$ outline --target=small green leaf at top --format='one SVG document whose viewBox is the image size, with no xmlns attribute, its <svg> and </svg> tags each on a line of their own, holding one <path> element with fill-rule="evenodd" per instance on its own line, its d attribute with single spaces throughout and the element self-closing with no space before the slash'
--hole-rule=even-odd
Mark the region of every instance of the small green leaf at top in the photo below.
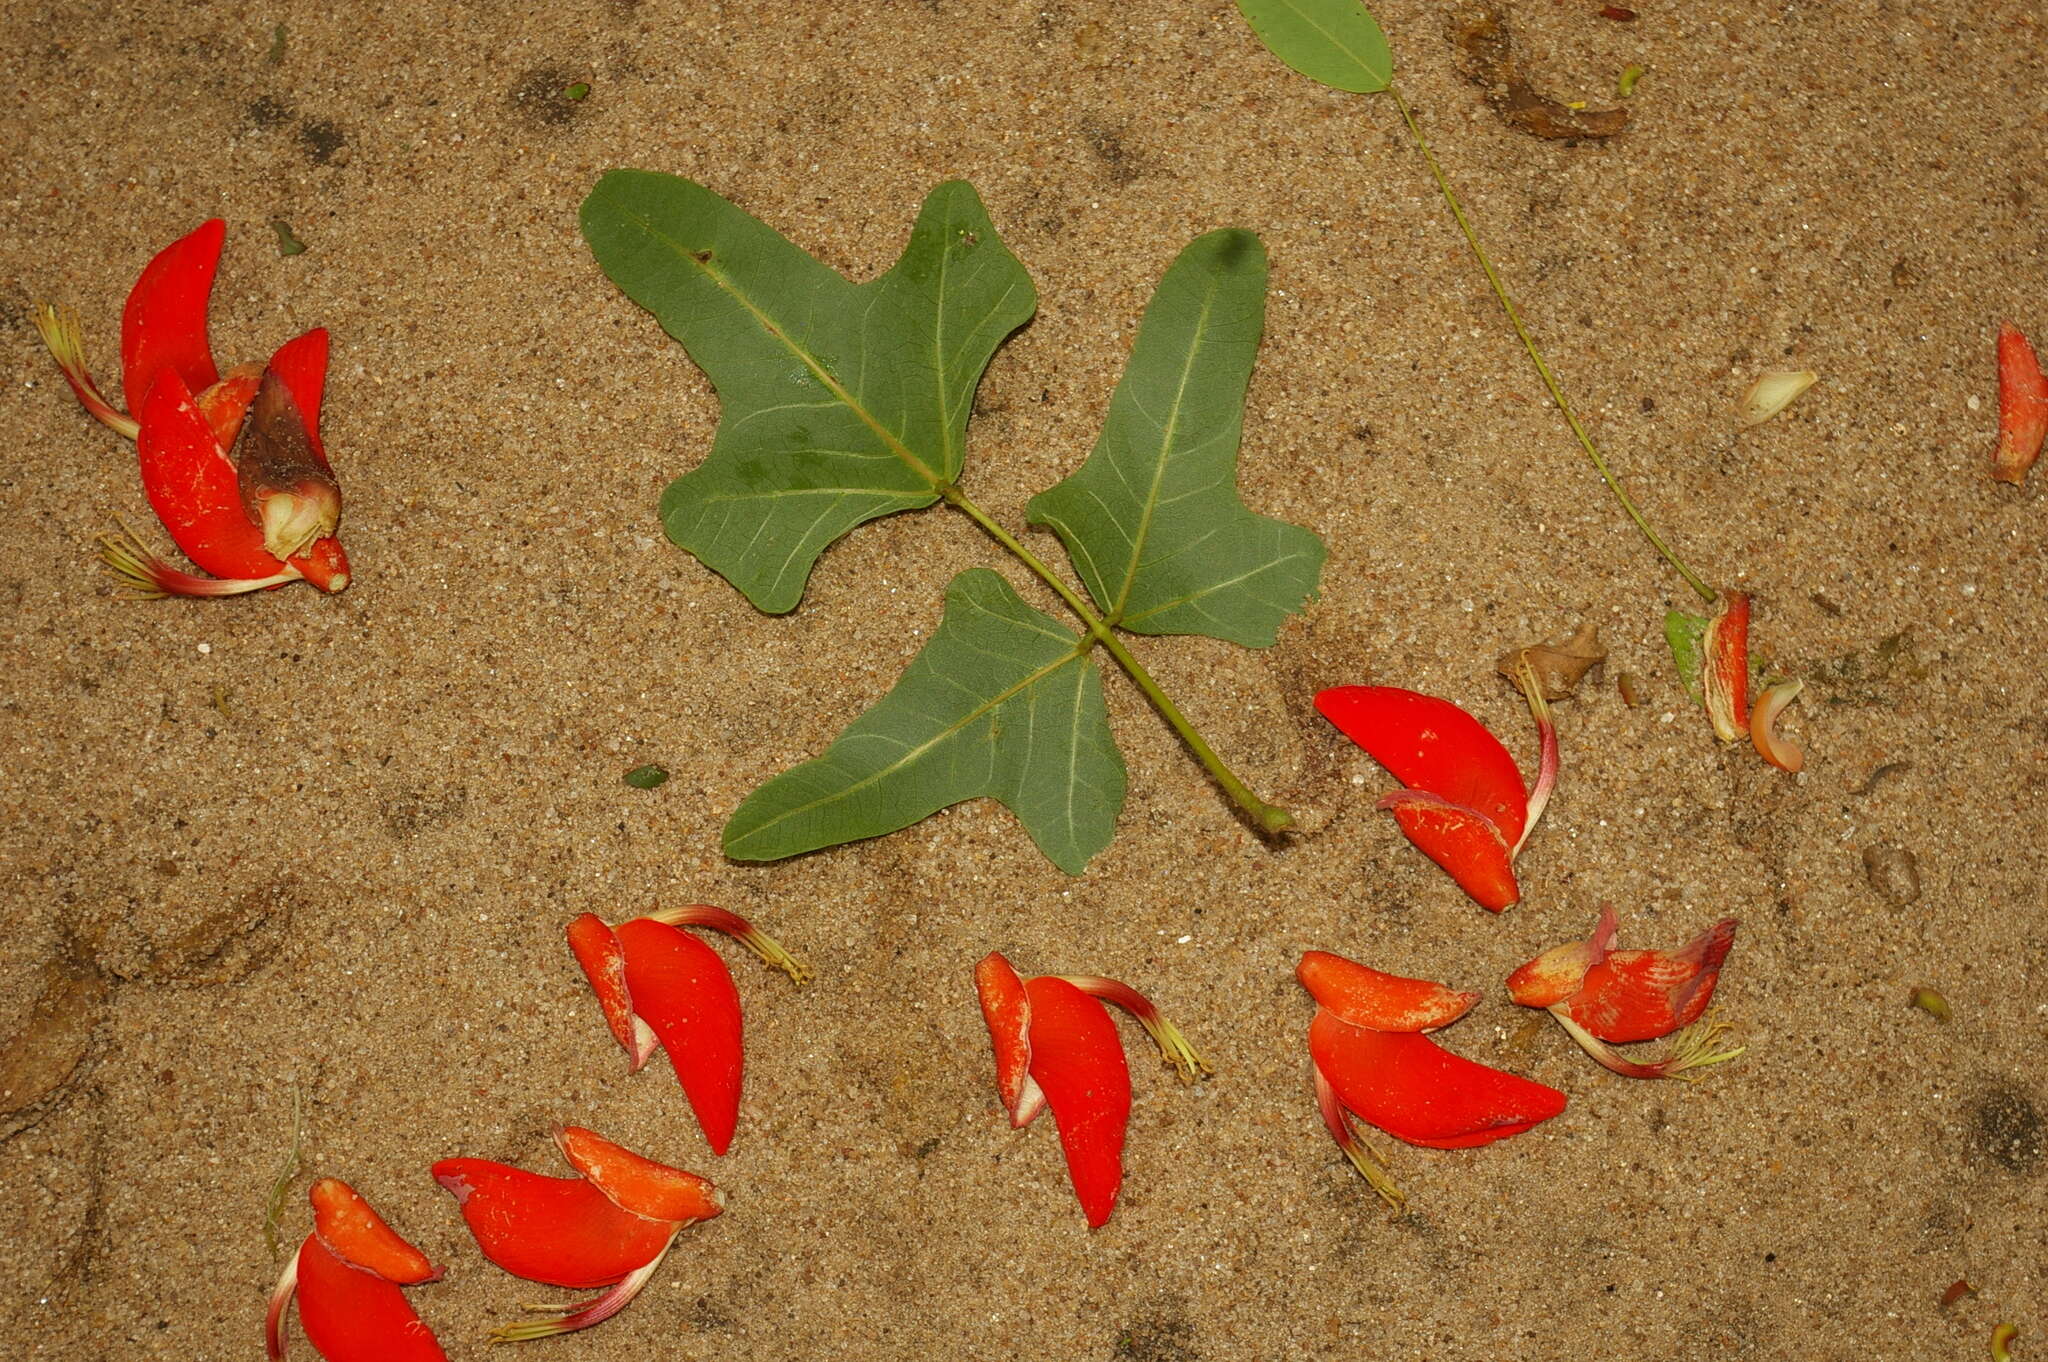
<svg viewBox="0 0 2048 1362">
<path fill-rule="evenodd" d="M 657 764 L 648 764 L 634 768 L 625 774 L 624 783 L 630 787 L 641 790 L 651 790 L 657 788 L 668 781 L 670 774 L 665 768 Z"/>
<path fill-rule="evenodd" d="M 1298 72 L 1335 89 L 1359 93 L 1375 93 L 1390 86 L 1393 68 L 1390 49 L 1382 29 L 1358 0 L 1237 0 L 1238 7 L 1263 44 L 1279 59 Z"/>
<path fill-rule="evenodd" d="M 1706 617 L 1698 616 L 1673 608 L 1664 617 L 1664 631 L 1666 640 L 1674 659 L 1675 667 L 1684 689 L 1696 704 L 1704 704 L 1702 677 L 1704 661 L 1704 634 L 1711 621 Z"/>
<path fill-rule="evenodd" d="M 1029 502 L 1029 520 L 1055 529 L 1108 623 L 1141 634 L 1199 634 L 1252 647 L 1271 646 L 1281 623 L 1314 595 L 1326 548 L 1314 532 L 1254 513 L 1239 499 L 1235 483 L 1246 392 L 1262 332 L 1267 270 L 1264 248 L 1253 233 L 1227 229 L 1200 236 L 1180 253 L 1149 302 L 1126 371 L 1113 396 L 1099 440 L 1081 469 Z"/>
<path fill-rule="evenodd" d="M 896 831 L 956 802 L 992 796 L 1014 812 L 1041 851 L 1061 869 L 1076 875 L 1111 838 L 1125 792 L 1126 770 L 1110 731 L 1093 652 L 1065 626 L 1025 603 L 1001 576 L 986 569 L 969 569 L 950 582 L 940 626 L 891 691 L 843 732 L 823 755 L 776 777 L 752 792 L 723 830 L 724 851 L 736 860 L 770 860 Z"/>
<path fill-rule="evenodd" d="M 997 235 L 977 193 L 964 182 L 943 183 L 927 197 L 903 254 L 887 274 L 856 286 L 727 200 L 686 178 L 618 169 L 603 176 L 581 207 L 582 232 L 605 273 L 682 344 L 719 390 L 722 416 L 710 455 L 663 494 L 661 514 L 670 539 L 728 579 L 760 610 L 779 614 L 796 607 L 815 561 L 832 542 L 869 519 L 931 505 L 960 474 L 972 395 L 996 347 L 1036 310 L 1031 279 Z"/>
</svg>

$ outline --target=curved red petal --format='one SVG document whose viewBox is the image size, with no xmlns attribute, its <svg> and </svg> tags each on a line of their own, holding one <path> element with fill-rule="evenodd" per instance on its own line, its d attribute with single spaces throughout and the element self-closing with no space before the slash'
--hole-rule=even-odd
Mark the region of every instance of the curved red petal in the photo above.
<svg viewBox="0 0 2048 1362">
<path fill-rule="evenodd" d="M 312 1347 L 328 1362 L 445 1362 L 446 1355 L 431 1330 L 417 1317 L 400 1287 L 367 1270 L 354 1267 L 328 1250 L 316 1235 L 307 1237 L 297 1261 L 297 1303 L 301 1328 Z"/>
<path fill-rule="evenodd" d="M 285 570 L 285 564 L 264 550 L 262 528 L 250 522 L 243 508 L 236 471 L 179 372 L 165 368 L 138 407 L 138 455 L 143 486 L 150 503 L 179 549 L 203 570 L 218 577 L 242 579 L 271 577 Z"/>
<path fill-rule="evenodd" d="M 677 1225 L 712 1218 L 722 1213 L 725 1198 L 706 1178 L 654 1161 L 580 1126 L 561 1126 L 554 1132 L 558 1149 L 573 1167 L 624 1211 Z"/>
<path fill-rule="evenodd" d="M 577 1289 L 610 1286 L 659 1255 L 673 1236 L 674 1223 L 654 1220 L 619 1209 L 599 1188 L 582 1177 L 554 1178 L 483 1159 L 452 1158 L 434 1164 L 433 1177 L 456 1198 L 464 1218 L 484 1255 L 507 1272 L 527 1279 Z"/>
<path fill-rule="evenodd" d="M 1480 812 L 1416 791 L 1388 795 L 1379 805 L 1392 810 L 1407 838 L 1448 873 L 1475 902 L 1497 913 L 1519 902 L 1519 888 L 1512 866 L 1510 845 L 1498 827 Z"/>
<path fill-rule="evenodd" d="M 1062 978 L 1038 977 L 1025 982 L 1030 1008 L 1031 1075 L 1042 1089 L 1056 1123 L 1074 1189 L 1090 1228 L 1098 1228 L 1111 1217 L 1122 1178 L 1122 1160 L 1131 1096 L 1128 1066 L 1116 1025 L 1105 1006 Z"/>
<path fill-rule="evenodd" d="M 1470 1147 L 1518 1134 L 1564 1110 L 1566 1095 L 1545 1085 L 1456 1056 L 1422 1034 L 1381 1032 L 1348 1024 L 1326 1010 L 1319 1010 L 1310 1028 L 1310 1051 L 1315 1064 L 1336 1092 L 1344 1107 L 1366 1122 L 1411 1144 L 1444 1149 Z"/>
<path fill-rule="evenodd" d="M 224 239 L 225 223 L 216 217 L 162 250 L 147 264 L 124 305 L 121 340 L 124 391 L 128 408 L 135 412 L 162 372 L 176 372 L 189 390 L 196 393 L 212 385 L 218 378 L 207 335 L 208 303 Z"/>
<path fill-rule="evenodd" d="M 637 1014 L 651 1026 L 667 1053 L 714 1154 L 725 1154 L 736 1128 L 743 1072 L 743 1038 L 740 999 L 728 968 L 715 950 L 682 930 L 645 918 L 633 918 L 614 929 L 625 953 L 627 985 Z"/>
<path fill-rule="evenodd" d="M 1506 985 L 1513 1001 L 1522 1006 L 1548 1008 L 1570 997 L 1582 987 L 1587 973 L 1605 960 L 1611 951 L 1618 931 L 1618 920 L 1612 904 L 1603 904 L 1591 936 L 1587 939 L 1550 948 L 1515 970 L 1507 979 Z"/>
<path fill-rule="evenodd" d="M 1328 952 L 1310 950 L 1303 955 L 1297 967 L 1297 977 L 1321 1007 L 1353 1025 L 1394 1032 L 1417 1032 L 1438 1029 L 1461 1017 L 1480 999 L 1480 993 L 1454 991 L 1440 983 L 1386 973 Z"/>
<path fill-rule="evenodd" d="M 568 943 L 597 999 L 609 1030 L 631 1059 L 631 1070 L 637 1072 L 644 1062 L 625 972 L 624 951 L 612 929 L 593 913 L 585 912 L 572 921 L 566 930 Z"/>
<path fill-rule="evenodd" d="M 1521 840 L 1529 799 L 1519 770 L 1506 748 L 1472 716 L 1448 701 L 1399 688 L 1379 686 L 1347 686 L 1324 690 L 1315 697 L 1316 706 L 1336 727 L 1406 785 L 1476 811 L 1496 824 L 1509 847 Z"/>
<path fill-rule="evenodd" d="M 308 1192 L 315 1218 L 315 1233 L 322 1245 L 353 1266 L 398 1284 L 420 1284 L 441 1277 L 442 1269 L 433 1265 L 426 1255 L 393 1230 L 359 1193 L 343 1181 L 330 1177 L 316 1180 Z"/>
<path fill-rule="evenodd" d="M 323 468 L 328 465 L 319 431 L 319 422 L 330 349 L 329 334 L 325 328 L 316 328 L 287 342 L 272 355 L 267 367 L 278 375 L 290 391 L 303 418 L 312 451 Z"/>
<path fill-rule="evenodd" d="M 1738 919 L 1722 919 L 1677 952 L 1636 950 L 1612 952 L 1602 963 L 1587 972 L 1580 990 L 1562 1005 L 1571 1019 L 1601 1040 L 1619 1045 L 1660 1038 L 1695 1022 L 1709 1004 L 1723 963 L 1732 947 Z"/>
<path fill-rule="evenodd" d="M 991 1038 L 1000 1098 L 1015 1128 L 1028 1124 L 1043 1104 L 1043 1096 L 1031 1075 L 1031 1007 L 1024 983 L 1001 952 L 991 952 L 976 965 L 975 980 L 980 1007 Z"/>
</svg>

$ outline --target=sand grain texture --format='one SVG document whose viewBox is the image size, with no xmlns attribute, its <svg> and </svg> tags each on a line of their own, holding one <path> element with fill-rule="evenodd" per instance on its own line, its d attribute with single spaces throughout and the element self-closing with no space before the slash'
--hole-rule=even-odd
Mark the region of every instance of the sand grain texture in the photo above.
<svg viewBox="0 0 2048 1362">
<path fill-rule="evenodd" d="M 1435 5 L 1383 0 L 1404 88 L 1590 424 L 1647 509 L 1702 572 L 1758 594 L 1758 649 L 1810 683 L 1791 721 L 1810 757 L 1796 780 L 1716 745 L 1662 655 L 1659 615 L 1685 592 L 1613 510 L 1513 343 L 1387 102 L 1321 91 L 1266 56 L 1228 3 L 485 4 L 108 7 L 21 0 L 0 18 L 12 92 L 0 221 L 0 604 L 5 604 L 0 1037 L 29 1024 L 54 966 L 83 959 L 105 992 L 79 1061 L 0 1151 L 0 1333 L 10 1357 L 253 1358 L 269 1283 L 262 1205 L 303 1092 L 308 1175 L 343 1176 L 451 1274 L 411 1296 L 457 1358 L 535 1289 L 484 1264 L 426 1168 L 453 1153 L 550 1163 L 548 1123 L 570 1119 L 714 1178 L 732 1197 L 618 1320 L 540 1349 L 551 1359 L 903 1359 L 1932 1358 L 1978 1356 L 1996 1318 L 2048 1335 L 2048 1172 L 2039 1123 L 2047 1001 L 2044 484 L 1994 488 L 1992 331 L 2007 316 L 2048 340 L 2048 25 L 2034 3 L 1644 4 L 1625 26 L 1588 3 L 1511 5 L 1524 64 L 1546 94 L 1606 106 L 1624 65 L 1645 64 L 1625 135 L 1578 146 L 1511 131 L 1460 74 Z M 888 267 L 932 184 L 970 178 L 1042 297 L 982 383 L 965 482 L 1007 524 L 1090 447 L 1150 288 L 1187 239 L 1225 224 L 1258 230 L 1274 266 L 1240 479 L 1247 502 L 1330 540 L 1322 599 L 1266 652 L 1169 639 L 1139 649 L 1235 768 L 1313 829 L 1279 850 L 1254 838 L 1120 676 L 1107 689 L 1132 776 L 1117 842 L 1078 880 L 1048 866 L 999 806 L 978 801 L 891 837 L 775 866 L 725 862 L 718 827 L 748 790 L 823 745 L 894 680 L 958 570 L 1001 560 L 975 527 L 941 507 L 864 527 L 826 554 L 797 613 L 767 619 L 661 537 L 656 497 L 708 450 L 718 407 L 699 370 L 599 274 L 576 233 L 580 197 L 617 164 L 694 176 L 857 279 Z M 121 604 L 94 577 L 90 539 L 118 513 L 155 534 L 126 449 L 74 406 L 27 320 L 31 298 L 70 301 L 105 378 L 125 291 L 150 253 L 213 214 L 232 224 L 213 313 L 217 350 L 244 360 L 317 323 L 336 339 L 324 435 L 345 489 L 355 587 L 212 603 Z M 1308 707 L 1315 688 L 1371 680 L 1450 696 L 1532 751 L 1496 656 L 1598 621 L 1610 678 L 1562 704 L 1563 784 L 1520 865 L 1527 901 L 1498 920 L 1476 910 L 1370 806 L 1389 781 Z M 1474 1153 L 1397 1152 L 1412 1212 L 1391 1224 L 1316 1123 L 1293 960 L 1311 946 L 1491 993 L 1445 1040 L 1570 1092 L 1563 1117 Z M 1125 1199 L 1106 1230 L 1085 1232 L 1049 1127 L 1014 1135 L 1000 1116 L 969 970 L 996 946 L 1028 972 L 1104 972 L 1145 988 L 1197 1039 L 1219 1075 L 1194 1093 L 1139 1057 Z M 752 916 L 819 968 L 804 991 L 740 958 L 751 1068 L 734 1151 L 713 1161 L 665 1069 L 628 1079 L 560 937 L 576 911 L 621 918 L 654 902 L 712 901 Z M 1694 1088 L 1613 1079 L 1513 1010 L 1494 984 L 1539 948 L 1582 934 L 1603 898 L 1620 905 L 1625 945 L 1674 945 L 1724 913 L 1745 922 L 1717 1001 L 1752 1051 Z M 1768 426 L 1740 430 L 1735 404 L 1764 368 L 1814 368 L 1821 383 Z M 1897 907 L 1865 879 L 1866 847 L 1910 849 L 1921 894 Z M 1950 1000 L 1950 1025 L 1906 1006 L 1921 982 Z M 651 761 L 674 778 L 643 793 L 620 777 Z M 286 220 L 307 251 L 282 258 L 269 220 Z"/>
</svg>

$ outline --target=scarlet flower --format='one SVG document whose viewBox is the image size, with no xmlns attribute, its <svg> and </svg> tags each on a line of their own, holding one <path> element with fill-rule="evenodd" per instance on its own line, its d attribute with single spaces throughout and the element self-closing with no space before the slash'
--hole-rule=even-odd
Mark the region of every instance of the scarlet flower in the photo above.
<svg viewBox="0 0 2048 1362">
<path fill-rule="evenodd" d="M 266 1319 L 266 1348 L 271 1362 L 278 1362 L 286 1356 L 285 1314 L 295 1295 L 298 1301 L 300 1325 L 308 1341 L 327 1362 L 445 1362 L 445 1354 L 431 1330 L 419 1320 L 399 1288 L 437 1280 L 443 1272 L 386 1224 L 360 1195 L 338 1179 L 322 1178 L 308 1192 L 315 1216 L 314 1228 L 288 1263 L 271 1298 Z"/>
<path fill-rule="evenodd" d="M 159 253 L 142 272 L 124 307 L 122 322 L 123 389 L 133 416 L 120 412 L 103 396 L 86 368 L 77 320 L 68 310 L 38 305 L 37 328 L 86 412 L 137 443 L 145 494 L 175 543 L 210 579 L 169 567 L 127 533 L 102 537 L 102 556 L 122 585 L 142 596 L 226 596 L 307 580 L 327 592 L 341 592 L 350 582 L 349 562 L 335 534 L 341 510 L 341 493 L 324 451 L 318 427 L 329 353 L 328 333 L 318 328 L 282 345 L 266 364 L 244 364 L 220 376 L 208 340 L 208 303 L 224 238 L 225 222 L 214 218 Z"/>
<path fill-rule="evenodd" d="M 1638 1078 L 1682 1077 L 1697 1069 L 1738 1057 L 1747 1047 L 1719 1048 L 1728 1026 L 1710 1021 L 1700 1025 L 1733 942 L 1738 920 L 1723 918 L 1676 952 L 1612 949 L 1619 927 L 1612 905 L 1604 905 L 1590 938 L 1552 948 L 1519 968 L 1507 980 L 1510 997 L 1523 1006 L 1546 1008 L 1591 1057 L 1615 1073 Z M 1660 1038 L 1687 1029 L 1666 1058 L 1647 1065 L 1626 1059 L 1611 1046 Z"/>
<path fill-rule="evenodd" d="M 743 1067 L 742 1016 L 738 992 L 729 970 L 716 952 L 680 927 L 706 927 L 727 934 L 801 985 L 810 973 L 776 941 L 736 914 L 708 905 L 693 905 L 634 918 L 612 929 L 594 914 L 582 913 L 566 929 L 571 949 L 595 992 L 609 1029 L 628 1054 L 632 1073 L 642 1068 L 657 1044 L 664 1048 L 714 1154 L 725 1154 L 737 1125 Z"/>
<path fill-rule="evenodd" d="M 555 1317 L 507 1325 L 493 1332 L 494 1342 L 522 1341 L 589 1328 L 619 1312 L 644 1288 L 684 1226 L 720 1215 L 725 1197 L 702 1177 L 648 1159 L 584 1128 L 565 1125 L 554 1132 L 558 1149 L 580 1176 L 553 1178 L 490 1160 L 449 1158 L 435 1163 L 432 1176 L 453 1195 L 484 1256 L 508 1272 L 530 1280 L 577 1289 L 611 1288 L 598 1298 L 530 1310 Z"/>
<path fill-rule="evenodd" d="M 1389 974 L 1327 952 L 1311 951 L 1302 956 L 1296 976 L 1320 1006 L 1308 1032 L 1318 1105 L 1327 1128 L 1349 1160 L 1390 1206 L 1399 1209 L 1405 1200 L 1385 1169 L 1386 1159 L 1358 1137 L 1353 1117 L 1413 1145 L 1440 1149 L 1470 1148 L 1519 1134 L 1563 1111 L 1566 1095 L 1546 1085 L 1457 1056 L 1421 1033 L 1454 1022 L 1477 1001 L 1479 994 L 1452 991 L 1441 984 Z"/>
<path fill-rule="evenodd" d="M 1517 677 L 1538 728 L 1540 751 L 1538 776 L 1533 787 L 1525 792 L 1520 771 L 1507 749 L 1471 715 L 1451 702 L 1392 686 L 1346 686 L 1322 690 L 1314 699 L 1319 712 L 1408 787 L 1383 797 L 1375 807 L 1393 812 L 1407 838 L 1440 866 L 1481 906 L 1499 913 L 1521 898 L 1512 863 L 1543 813 L 1558 777 L 1559 755 L 1555 729 L 1544 694 L 1524 656 Z"/>
<path fill-rule="evenodd" d="M 1116 1004 L 1144 1026 L 1166 1059 L 1190 1083 L 1209 1076 L 1210 1070 L 1178 1030 L 1151 1002 L 1122 982 L 1094 976 L 1044 976 L 1023 980 L 1000 952 L 992 952 L 975 967 L 976 988 L 994 1048 L 999 1092 L 1014 1129 L 1026 1126 L 1050 1105 L 1075 1191 L 1090 1229 L 1106 1224 L 1113 1210 L 1123 1175 L 1122 1156 L 1131 1101 L 1130 1078 L 1121 1040 L 1104 1002 Z"/>
</svg>

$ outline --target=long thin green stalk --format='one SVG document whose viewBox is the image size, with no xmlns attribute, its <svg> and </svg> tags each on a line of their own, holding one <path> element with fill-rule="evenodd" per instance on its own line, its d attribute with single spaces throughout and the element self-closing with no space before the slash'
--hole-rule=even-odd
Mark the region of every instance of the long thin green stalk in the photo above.
<svg viewBox="0 0 2048 1362">
<path fill-rule="evenodd" d="M 1294 819 L 1287 809 L 1265 802 L 1232 772 L 1107 623 L 1039 557 L 984 511 L 954 483 L 940 488 L 942 499 L 964 513 L 1050 587 L 1087 627 L 1090 644 L 1100 644 L 1118 663 L 1216 781 L 1263 833 L 1276 834 L 1293 826 Z"/>
<path fill-rule="evenodd" d="M 1411 110 L 1396 86 L 1389 84 L 1387 88 L 1452 215 L 1457 222 L 1499 302 L 1553 400 L 1597 471 L 1641 533 L 1663 558 L 1707 603 L 1717 600 L 1717 593 L 1670 549 L 1624 490 L 1587 432 L 1526 326 L 1432 151 Z"/>
</svg>

